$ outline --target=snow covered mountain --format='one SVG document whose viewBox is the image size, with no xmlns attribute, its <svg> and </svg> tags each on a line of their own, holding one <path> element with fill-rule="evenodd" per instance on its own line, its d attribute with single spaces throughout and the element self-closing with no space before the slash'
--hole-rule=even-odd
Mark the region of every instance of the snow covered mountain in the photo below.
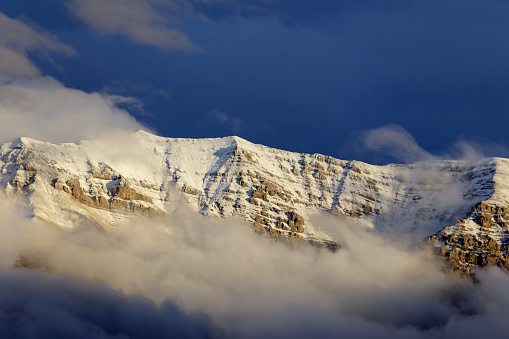
<svg viewBox="0 0 509 339">
<path fill-rule="evenodd" d="M 305 240 L 335 248 L 334 239 L 310 222 L 309 216 L 321 210 L 347 219 L 352 218 L 379 232 L 413 234 L 429 241 L 455 268 L 469 273 L 473 267 L 493 264 L 509 267 L 508 245 L 509 201 L 509 160 L 497 158 L 484 159 L 474 163 L 463 161 L 431 161 L 408 165 L 375 166 L 356 161 L 345 161 L 318 154 L 303 154 L 284 151 L 254 144 L 237 137 L 210 139 L 186 139 L 164 138 L 140 131 L 121 142 L 83 141 L 78 144 L 52 144 L 23 137 L 0 147 L 0 188 L 10 195 L 21 197 L 32 216 L 68 229 L 91 223 L 105 229 L 114 227 L 118 221 L 136 215 L 157 218 L 173 211 L 182 200 L 204 215 L 221 218 L 238 217 L 247 221 L 257 231 L 274 238 Z"/>
</svg>

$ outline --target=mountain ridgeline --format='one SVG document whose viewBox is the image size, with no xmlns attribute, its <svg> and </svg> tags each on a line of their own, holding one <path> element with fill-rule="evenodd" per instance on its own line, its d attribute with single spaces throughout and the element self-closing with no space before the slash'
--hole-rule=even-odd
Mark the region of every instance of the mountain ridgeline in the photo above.
<svg viewBox="0 0 509 339">
<path fill-rule="evenodd" d="M 311 221 L 310 216 L 319 212 L 329 213 L 345 220 L 353 220 L 380 233 L 411 234 L 427 240 L 448 262 L 454 270 L 473 274 L 473 268 L 494 265 L 509 268 L 508 244 L 509 206 L 509 160 L 498 158 L 483 159 L 477 162 L 459 161 L 430 161 L 407 165 L 376 166 L 356 161 L 345 161 L 318 154 L 304 154 L 285 151 L 251 143 L 238 137 L 210 139 L 187 139 L 165 138 L 140 131 L 127 138 L 126 142 L 83 141 L 78 144 L 52 144 L 23 137 L 0 147 L 0 188 L 9 195 L 21 197 L 34 218 L 71 229 L 86 224 L 94 224 L 106 230 L 135 215 L 151 218 L 159 218 L 175 210 L 182 201 L 203 215 L 221 218 L 238 217 L 250 224 L 255 231 L 276 239 L 304 241 L 336 249 L 336 240 Z"/>
</svg>

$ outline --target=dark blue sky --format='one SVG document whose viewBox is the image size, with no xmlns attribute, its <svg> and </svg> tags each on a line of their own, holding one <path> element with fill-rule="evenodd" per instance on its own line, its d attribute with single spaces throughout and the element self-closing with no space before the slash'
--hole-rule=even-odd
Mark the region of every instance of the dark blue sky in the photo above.
<svg viewBox="0 0 509 339">
<path fill-rule="evenodd" d="M 509 124 L 509 2 L 504 0 L 348 1 L 262 1 L 243 1 L 111 0 L 103 1 L 65 0 L 0 1 L 0 11 L 10 18 L 21 20 L 40 32 L 52 34 L 61 42 L 74 48 L 74 55 L 32 51 L 27 55 L 43 74 L 55 78 L 66 86 L 89 92 L 106 92 L 138 99 L 144 108 L 134 105 L 127 107 L 136 118 L 166 137 L 212 137 L 238 135 L 253 142 L 293 151 L 326 154 L 345 159 L 352 158 L 376 163 L 397 160 L 379 153 L 367 152 L 359 146 L 361 132 L 390 124 L 399 126 L 413 136 L 421 147 L 434 154 L 445 154 L 458 139 L 473 142 L 488 156 L 507 156 L 505 149 L 509 142 L 503 128 Z"/>
</svg>

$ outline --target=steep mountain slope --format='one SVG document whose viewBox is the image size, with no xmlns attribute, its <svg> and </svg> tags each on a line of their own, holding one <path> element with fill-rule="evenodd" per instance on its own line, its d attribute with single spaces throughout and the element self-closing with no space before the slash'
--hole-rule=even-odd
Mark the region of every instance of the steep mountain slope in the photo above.
<svg viewBox="0 0 509 339">
<path fill-rule="evenodd" d="M 493 192 L 489 198 L 474 205 L 466 215 L 453 224 L 444 228 L 429 238 L 429 242 L 440 248 L 440 254 L 449 259 L 455 269 L 468 273 L 473 273 L 473 267 L 477 266 L 496 265 L 509 269 L 509 236 L 508 232 L 509 218 L 509 159 L 495 159 L 491 180 L 487 184 L 493 187 Z"/>
<path fill-rule="evenodd" d="M 407 165 L 376 166 L 354 161 L 344 161 L 317 154 L 312 155 L 289 152 L 254 144 L 237 137 L 210 139 L 179 139 L 158 137 L 141 131 L 120 142 L 84 141 L 78 144 L 51 144 L 23 137 L 0 147 L 0 187 L 9 194 L 24 197 L 33 216 L 66 228 L 72 228 L 92 222 L 105 229 L 115 226 L 118 221 L 136 214 L 156 218 L 172 211 L 183 198 L 197 211 L 205 215 L 223 218 L 235 216 L 246 220 L 256 230 L 272 237 L 301 239 L 334 247 L 335 241 L 308 220 L 311 214 L 324 211 L 346 218 L 354 218 L 377 232 L 410 233 L 422 238 L 434 235 L 429 239 L 455 267 L 467 272 L 475 265 L 497 264 L 505 265 L 508 239 L 506 217 L 509 221 L 509 161 L 504 159 L 485 159 L 475 163 L 460 161 L 433 161 Z"/>
</svg>

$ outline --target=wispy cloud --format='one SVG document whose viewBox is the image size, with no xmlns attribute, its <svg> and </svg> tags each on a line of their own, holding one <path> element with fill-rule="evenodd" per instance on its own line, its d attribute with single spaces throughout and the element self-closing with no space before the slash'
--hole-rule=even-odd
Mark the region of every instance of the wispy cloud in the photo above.
<svg viewBox="0 0 509 339">
<path fill-rule="evenodd" d="M 164 48 L 199 51 L 200 47 L 192 43 L 189 38 L 177 28 L 170 27 L 170 20 L 168 15 L 162 15 L 155 7 L 156 1 L 132 0 L 71 0 L 66 3 L 73 14 L 96 31 L 102 34 L 122 35 L 127 37 L 140 44 L 153 45 Z"/>
<path fill-rule="evenodd" d="M 130 80 L 123 78 L 125 79 L 114 79 L 110 80 L 108 84 L 103 87 L 103 91 L 108 93 L 112 93 L 125 94 L 134 93 L 147 97 L 159 97 L 169 101 L 171 100 L 172 96 L 171 90 L 163 88 L 158 87 L 153 84 L 149 82 L 142 82 Z"/>
<path fill-rule="evenodd" d="M 0 116 L 2 120 L 0 127 L 0 142 L 6 142 L 24 136 L 52 142 L 75 142 L 85 139 L 102 137 L 121 131 L 134 131 L 147 128 L 138 122 L 126 111 L 118 108 L 117 104 L 128 99 L 96 93 L 89 93 L 66 87 L 56 80 L 50 77 L 40 77 L 31 79 L 11 80 L 0 84 Z"/>
<path fill-rule="evenodd" d="M 445 151 L 441 154 L 432 154 L 421 147 L 410 133 L 401 126 L 391 124 L 372 129 L 357 132 L 353 142 L 349 146 L 355 148 L 358 154 L 363 154 L 367 153 L 374 154 L 378 154 L 397 162 L 406 163 L 413 163 L 428 160 L 465 160 L 474 161 L 488 157 L 509 157 L 509 150 L 506 146 L 492 142 L 477 140 L 469 140 L 464 137 L 462 137 L 450 145 L 444 147 Z"/>
<path fill-rule="evenodd" d="M 215 109 L 211 109 L 206 115 L 206 119 L 213 122 L 228 126 L 235 134 L 239 133 L 242 129 L 244 124 L 242 120 L 238 117 L 234 117 L 224 112 Z"/>
<path fill-rule="evenodd" d="M 69 55 L 74 53 L 72 47 L 58 41 L 57 37 L 29 25 L 20 20 L 10 18 L 0 12 L 0 72 L 3 76 L 20 77 L 30 77 L 39 75 L 41 71 L 29 60 L 27 53 L 30 51 L 53 52 L 64 53 Z"/>
<path fill-rule="evenodd" d="M 377 128 L 360 132 L 358 139 L 362 150 L 380 152 L 385 153 L 391 157 L 404 162 L 415 162 L 433 159 L 433 155 L 426 151 L 418 145 L 414 137 L 403 128 L 397 125 L 388 125 Z"/>
<path fill-rule="evenodd" d="M 123 105 L 142 110 L 142 103 L 135 99 L 118 95 L 91 93 L 66 87 L 54 78 L 41 75 L 41 71 L 29 59 L 28 52 L 33 51 L 64 53 L 70 55 L 74 53 L 72 47 L 62 43 L 54 36 L 40 29 L 32 27 L 22 21 L 9 18 L 0 12 L 0 83 L 0 144 L 21 137 L 29 137 L 52 142 L 75 142 L 85 139 L 102 137 L 121 131 L 133 131 L 147 128 L 141 124 L 125 110 L 118 108 Z"/>
</svg>

